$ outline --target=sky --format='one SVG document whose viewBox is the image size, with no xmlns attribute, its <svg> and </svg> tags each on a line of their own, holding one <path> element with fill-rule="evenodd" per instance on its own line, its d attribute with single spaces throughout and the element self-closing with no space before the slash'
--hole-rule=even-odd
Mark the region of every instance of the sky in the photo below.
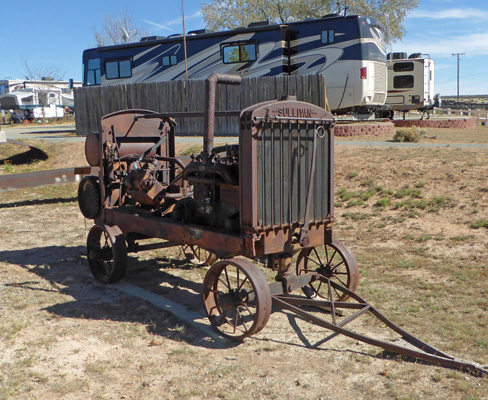
<svg viewBox="0 0 488 400">
<path fill-rule="evenodd" d="M 102 28 L 105 14 L 116 14 L 118 10 L 125 7 L 133 14 L 135 23 L 150 35 L 166 36 L 182 32 L 182 6 L 180 0 L 82 0 L 74 0 L 70 2 L 55 0 L 34 1 L 20 8 L 16 2 L 0 0 L 0 35 L 3 45 L 0 54 L 0 79 L 23 79 L 26 73 L 25 63 L 32 69 L 41 71 L 55 66 L 64 73 L 64 79 L 81 80 L 82 69 L 81 60 L 83 50 L 95 46 L 93 28 Z M 420 53 L 429 54 L 435 61 L 435 91 L 443 96 L 457 95 L 457 58 L 451 54 L 464 53 L 460 58 L 460 95 L 488 94 L 488 1 L 482 0 L 419 0 L 419 6 L 408 14 L 404 23 L 406 33 L 402 41 L 395 42 L 390 48 L 393 52 Z M 200 10 L 202 0 L 185 0 L 186 31 L 201 29 L 205 26 Z"/>
</svg>

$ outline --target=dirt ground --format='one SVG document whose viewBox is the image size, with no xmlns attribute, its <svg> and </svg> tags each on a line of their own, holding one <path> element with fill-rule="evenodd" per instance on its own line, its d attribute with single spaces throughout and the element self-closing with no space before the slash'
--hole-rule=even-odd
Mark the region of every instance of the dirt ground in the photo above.
<svg viewBox="0 0 488 400">
<path fill-rule="evenodd" d="M 86 235 L 93 222 L 83 218 L 76 202 L 76 185 L 69 184 L 0 193 L 0 399 L 331 399 L 488 399 L 488 378 L 407 359 L 341 336 L 323 342 L 330 333 L 276 308 L 263 331 L 239 344 L 213 339 L 186 325 L 168 313 L 112 287 L 99 284 L 90 276 L 85 253 Z M 488 143 L 488 128 L 479 128 L 473 131 L 429 130 L 421 143 L 450 144 L 440 148 L 424 148 L 344 145 L 349 139 L 337 139 L 335 157 L 336 221 L 333 234 L 351 249 L 359 262 L 361 278 L 357 292 L 401 326 L 428 343 L 455 356 L 488 365 L 488 148 L 454 148 L 453 143 Z M 177 301 L 193 311 L 202 312 L 201 289 L 205 270 L 184 262 L 180 249 L 150 251 L 131 255 L 125 281 Z M 84 164 L 83 143 L 58 144 L 40 143 L 51 159 L 28 167 L 0 168 L 0 174 L 30 169 L 61 168 Z M 357 329 L 377 337 L 388 337 L 373 320 L 357 321 Z M 369 137 L 360 139 L 387 142 L 388 137 Z"/>
</svg>

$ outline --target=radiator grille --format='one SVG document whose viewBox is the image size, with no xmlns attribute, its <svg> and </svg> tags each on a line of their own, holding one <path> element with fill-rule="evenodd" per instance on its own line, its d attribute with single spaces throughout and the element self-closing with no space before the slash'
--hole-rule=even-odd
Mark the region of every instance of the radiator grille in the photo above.
<svg viewBox="0 0 488 400">
<path fill-rule="evenodd" d="M 312 163 L 314 136 L 318 125 L 314 123 L 298 123 L 294 121 L 274 122 L 263 122 L 256 138 L 257 142 L 257 213 L 258 225 L 265 226 L 277 226 L 303 224 L 305 217 Z M 309 221 L 325 220 L 331 211 L 330 196 L 331 179 L 330 172 L 330 131 L 326 129 L 323 138 L 316 137 L 316 165 L 313 182 L 313 190 L 311 198 Z M 321 137 L 324 130 L 320 130 Z"/>
</svg>

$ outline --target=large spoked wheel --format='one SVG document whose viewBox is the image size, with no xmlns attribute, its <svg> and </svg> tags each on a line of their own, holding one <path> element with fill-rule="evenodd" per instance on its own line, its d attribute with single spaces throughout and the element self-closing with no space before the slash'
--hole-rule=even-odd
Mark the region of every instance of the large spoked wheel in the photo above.
<svg viewBox="0 0 488 400">
<path fill-rule="evenodd" d="M 183 245 L 182 248 L 184 254 L 187 261 L 192 264 L 196 266 L 207 266 L 212 264 L 218 260 L 215 254 L 199 246 L 193 245 Z"/>
<path fill-rule="evenodd" d="M 357 262 L 355 258 L 349 249 L 345 245 L 338 241 L 332 241 L 332 243 L 317 247 L 304 249 L 299 253 L 296 267 L 297 275 L 311 272 L 315 272 L 324 277 L 328 278 L 342 286 L 352 291 L 356 291 L 359 281 L 359 270 Z M 329 285 L 320 279 L 310 283 L 302 289 L 307 297 L 312 298 L 330 299 L 329 290 Z M 335 301 L 344 301 L 350 297 L 337 289 L 332 288 L 332 299 Z"/>
<path fill-rule="evenodd" d="M 205 311 L 212 325 L 223 335 L 236 340 L 240 340 L 257 333 L 263 329 L 269 318 L 272 306 L 271 292 L 264 276 L 260 270 L 247 259 L 233 259 L 220 261 L 212 265 L 204 278 L 203 289 L 203 296 Z"/>
<path fill-rule="evenodd" d="M 120 229 L 116 226 L 103 226 L 95 225 L 90 230 L 87 239 L 87 256 L 90 269 L 95 278 L 100 282 L 105 284 L 110 283 L 114 283 L 122 279 L 125 274 L 127 267 L 127 248 L 124 237 Z"/>
</svg>

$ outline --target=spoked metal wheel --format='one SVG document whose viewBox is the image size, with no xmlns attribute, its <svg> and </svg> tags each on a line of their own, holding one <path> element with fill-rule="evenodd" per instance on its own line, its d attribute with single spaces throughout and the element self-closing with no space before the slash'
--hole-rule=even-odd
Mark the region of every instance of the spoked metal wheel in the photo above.
<svg viewBox="0 0 488 400">
<path fill-rule="evenodd" d="M 345 245 L 338 241 L 332 241 L 332 243 L 312 248 L 303 249 L 298 256 L 296 268 L 298 275 L 310 272 L 316 272 L 322 276 L 330 279 L 352 291 L 356 291 L 359 281 L 359 270 L 357 262 L 355 258 L 349 249 Z M 329 290 L 329 285 L 321 280 L 317 280 L 310 283 L 302 289 L 307 297 L 312 298 L 330 299 Z M 344 301 L 350 297 L 339 290 L 332 288 L 332 299 L 335 301 Z"/>
<path fill-rule="evenodd" d="M 114 283 L 122 279 L 125 274 L 127 267 L 127 249 L 124 237 L 121 231 L 117 226 L 95 225 L 90 230 L 87 239 L 87 254 L 89 266 L 92 273 L 97 280 L 102 283 Z"/>
<path fill-rule="evenodd" d="M 218 260 L 215 254 L 201 247 L 194 245 L 183 245 L 182 248 L 184 254 L 187 261 L 196 266 L 207 266 L 212 264 Z"/>
<path fill-rule="evenodd" d="M 241 340 L 262 330 L 268 321 L 272 306 L 271 292 L 264 276 L 258 268 L 248 260 L 235 258 L 228 260 L 223 260 L 213 264 L 205 276 L 203 286 L 203 296 L 205 311 L 212 325 L 223 335 L 236 340 Z"/>
</svg>

